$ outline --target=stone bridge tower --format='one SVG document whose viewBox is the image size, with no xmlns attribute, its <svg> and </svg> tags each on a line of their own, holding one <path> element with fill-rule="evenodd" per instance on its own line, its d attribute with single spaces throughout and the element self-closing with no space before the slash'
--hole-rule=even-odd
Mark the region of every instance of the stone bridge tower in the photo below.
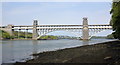
<svg viewBox="0 0 120 65">
<path fill-rule="evenodd" d="M 88 22 L 87 18 L 83 18 L 83 25 L 82 38 L 84 40 L 89 40 L 89 33 Z"/>
<path fill-rule="evenodd" d="M 38 22 L 37 20 L 34 20 L 33 25 L 33 32 L 32 39 L 37 40 L 38 34 L 37 28 Z"/>
</svg>

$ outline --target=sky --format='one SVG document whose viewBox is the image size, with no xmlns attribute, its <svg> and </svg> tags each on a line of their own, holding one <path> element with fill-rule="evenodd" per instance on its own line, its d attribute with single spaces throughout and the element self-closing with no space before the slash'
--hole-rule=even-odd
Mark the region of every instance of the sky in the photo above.
<svg viewBox="0 0 120 65">
<path fill-rule="evenodd" d="M 29 2 L 27 1 L 32 2 L 109 2 L 114 1 L 112 0 L 0 0 L 3 2 Z M 113 0 L 115 1 L 119 1 L 120 0 Z"/>
<path fill-rule="evenodd" d="M 80 24 L 81 26 L 83 19 L 81 18 L 86 17 L 88 18 L 88 23 L 91 24 L 109 24 L 110 19 L 111 17 L 110 13 L 111 7 L 111 2 L 71 2 L 67 1 L 69 2 L 2 2 L 2 25 L 6 25 L 10 24 L 17 25 L 32 25 L 33 21 L 33 20 L 37 20 L 39 21 L 39 25 L 46 24 L 76 24 Z"/>
<path fill-rule="evenodd" d="M 111 8 L 111 3 L 109 2 L 4 2 L 6 3 L 2 3 L 2 7 L 3 25 L 11 24 L 16 25 L 32 25 L 33 20 L 36 19 L 39 21 L 39 24 L 82 24 L 82 18 L 84 17 L 88 17 L 89 24 L 109 24 L 110 18 L 110 14 L 109 12 Z"/>
</svg>

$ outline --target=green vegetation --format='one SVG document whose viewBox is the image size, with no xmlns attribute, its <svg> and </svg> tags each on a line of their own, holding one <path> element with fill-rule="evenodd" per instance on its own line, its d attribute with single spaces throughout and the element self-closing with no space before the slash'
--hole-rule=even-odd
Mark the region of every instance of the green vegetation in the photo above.
<svg viewBox="0 0 120 65">
<path fill-rule="evenodd" d="M 93 36 L 92 39 L 100 39 L 98 38 L 107 39 L 114 39 L 113 34 L 110 34 L 106 36 Z"/>
<path fill-rule="evenodd" d="M 114 38 L 113 34 L 109 34 L 108 36 L 107 34 L 107 39 L 114 39 Z"/>
<path fill-rule="evenodd" d="M 66 36 L 58 36 L 57 35 L 58 39 L 78 39 L 78 37 Z"/>
<path fill-rule="evenodd" d="M 32 38 L 32 33 L 28 32 L 27 33 L 22 31 L 21 31 L 17 32 L 19 31 L 14 31 L 13 34 L 15 36 L 10 36 L 9 33 L 6 32 L 2 30 L 0 30 L 0 39 L 19 39 Z M 41 40 L 47 40 L 58 39 L 58 37 L 56 36 L 46 35 L 39 38 Z M 18 35 L 18 33 L 19 33 L 19 34 Z"/>
<path fill-rule="evenodd" d="M 110 22 L 110 26 L 111 24 L 113 28 L 113 31 L 116 31 L 112 33 L 115 39 L 119 39 L 120 41 L 120 1 L 118 2 L 113 2 L 112 4 L 112 8 L 110 13 L 112 14 L 112 18 Z M 115 0 L 113 0 L 113 1 L 114 1 Z"/>
<path fill-rule="evenodd" d="M 10 34 L 4 31 L 0 30 L 0 38 L 3 39 L 9 39 L 13 37 L 9 35 Z"/>
<path fill-rule="evenodd" d="M 32 33 L 28 32 L 27 33 L 25 32 L 20 31 L 19 34 L 19 38 L 18 35 L 18 31 L 14 31 L 13 34 L 14 32 L 14 38 L 16 38 L 23 39 L 27 37 L 28 38 L 32 38 Z"/>
<path fill-rule="evenodd" d="M 58 37 L 57 36 L 45 35 L 46 36 L 42 36 L 38 39 L 43 40 L 49 40 L 58 39 Z"/>
<path fill-rule="evenodd" d="M 11 39 L 15 38 L 24 39 L 25 37 L 30 38 L 32 38 L 32 33 L 28 32 L 26 36 L 25 33 L 25 32 L 20 31 L 19 33 L 19 37 L 18 35 L 18 31 L 14 31 L 13 34 L 15 36 L 10 36 L 9 33 L 6 32 L 2 30 L 0 30 L 0 38 L 3 39 Z"/>
<path fill-rule="evenodd" d="M 104 38 L 106 38 L 106 36 L 92 36 L 93 39 Z"/>
</svg>

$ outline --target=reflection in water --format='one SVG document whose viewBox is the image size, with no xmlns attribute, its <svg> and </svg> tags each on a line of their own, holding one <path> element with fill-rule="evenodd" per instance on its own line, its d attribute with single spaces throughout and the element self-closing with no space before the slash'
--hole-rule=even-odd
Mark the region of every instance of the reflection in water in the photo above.
<svg viewBox="0 0 120 65">
<path fill-rule="evenodd" d="M 10 62 L 14 61 L 14 55 L 13 51 L 14 53 L 13 48 L 14 48 L 13 43 L 12 41 L 8 41 L 3 44 L 2 45 L 2 63 L 6 63 L 7 62 L 5 61 Z M 10 43 L 8 44 L 6 46 L 6 43 Z"/>
<path fill-rule="evenodd" d="M 38 53 L 38 47 L 37 49 L 38 45 L 38 41 L 37 40 L 33 40 L 32 42 L 33 46 L 33 52 L 31 53 L 35 54 Z M 38 56 L 33 56 L 33 58 L 36 58 Z"/>
<path fill-rule="evenodd" d="M 2 64 L 2 40 L 0 40 L 0 65 Z"/>
<path fill-rule="evenodd" d="M 82 44 L 85 45 L 89 45 L 89 40 L 85 40 L 83 41 L 82 39 Z"/>
</svg>

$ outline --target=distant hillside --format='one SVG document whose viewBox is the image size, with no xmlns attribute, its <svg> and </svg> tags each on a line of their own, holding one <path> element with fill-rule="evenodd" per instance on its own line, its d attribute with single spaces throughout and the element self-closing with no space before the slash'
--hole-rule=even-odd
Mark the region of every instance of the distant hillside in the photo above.
<svg viewBox="0 0 120 65">
<path fill-rule="evenodd" d="M 113 34 L 111 34 L 106 36 L 108 37 L 106 38 L 110 39 L 114 39 L 114 38 Z"/>
<path fill-rule="evenodd" d="M 18 35 L 18 31 L 14 31 L 14 38 L 16 38 L 23 39 L 27 37 L 28 38 L 32 38 L 32 33 L 31 32 L 27 32 L 27 35 L 26 32 L 20 31 L 19 32 L 19 37 Z"/>
<path fill-rule="evenodd" d="M 94 36 L 91 38 L 106 38 L 106 36 Z"/>
<path fill-rule="evenodd" d="M 100 38 L 110 39 L 114 39 L 114 38 L 112 34 L 110 34 L 106 36 L 94 36 L 91 38 L 97 38 L 95 39 Z"/>
<path fill-rule="evenodd" d="M 41 40 L 49 40 L 58 39 L 58 37 L 56 36 L 48 35 L 44 35 L 46 36 L 42 36 L 38 39 Z"/>
<path fill-rule="evenodd" d="M 0 30 L 0 39 L 9 39 L 13 37 L 9 35 L 10 34 L 2 30 Z"/>
<path fill-rule="evenodd" d="M 18 31 L 14 31 L 13 34 L 15 36 L 10 36 L 9 33 L 6 32 L 2 30 L 0 30 L 0 39 L 11 39 L 15 38 L 24 39 L 25 37 L 30 38 L 32 38 L 32 33 L 28 32 L 26 36 L 25 33 L 25 32 L 20 31 L 19 33 L 19 37 L 18 35 Z"/>
</svg>

